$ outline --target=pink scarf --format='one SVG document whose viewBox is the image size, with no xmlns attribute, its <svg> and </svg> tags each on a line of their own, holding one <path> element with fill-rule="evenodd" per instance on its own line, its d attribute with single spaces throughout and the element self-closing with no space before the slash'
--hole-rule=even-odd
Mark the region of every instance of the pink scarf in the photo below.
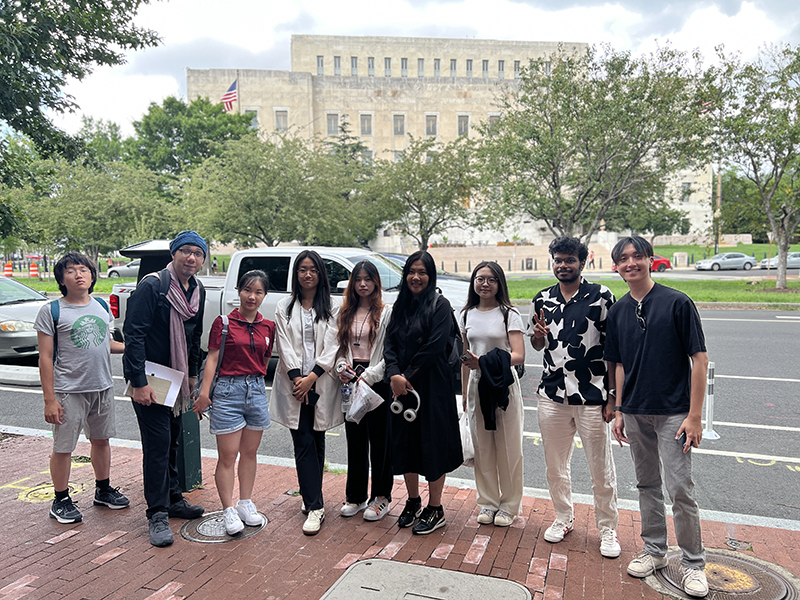
<svg viewBox="0 0 800 600">
<path fill-rule="evenodd" d="M 176 273 L 172 261 L 166 267 L 172 277 L 166 297 L 172 309 L 170 313 L 170 368 L 183 372 L 184 376 L 178 398 L 173 408 L 173 412 L 177 417 L 189 408 L 191 390 L 188 379 L 188 353 L 184 322 L 196 315 L 199 308 L 200 289 L 198 285 L 193 291 L 191 298 L 188 302 L 185 294 Z"/>
</svg>

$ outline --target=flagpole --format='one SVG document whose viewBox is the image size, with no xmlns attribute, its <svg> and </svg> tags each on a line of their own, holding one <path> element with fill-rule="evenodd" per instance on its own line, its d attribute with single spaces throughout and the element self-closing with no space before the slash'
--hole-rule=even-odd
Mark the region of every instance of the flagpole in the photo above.
<svg viewBox="0 0 800 600">
<path fill-rule="evenodd" d="M 238 114 L 242 115 L 241 110 L 241 88 L 240 73 L 238 68 L 236 72 L 237 88 L 237 102 Z"/>
</svg>

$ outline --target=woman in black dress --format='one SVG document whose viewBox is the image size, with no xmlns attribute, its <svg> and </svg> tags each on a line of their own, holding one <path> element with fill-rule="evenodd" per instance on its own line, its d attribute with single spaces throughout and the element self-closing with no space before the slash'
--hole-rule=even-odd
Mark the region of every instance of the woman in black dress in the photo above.
<svg viewBox="0 0 800 600">
<path fill-rule="evenodd" d="M 400 527 L 413 526 L 413 534 L 428 534 L 446 524 L 441 499 L 446 473 L 456 469 L 463 461 L 455 396 L 455 376 L 448 362 L 454 335 L 454 318 L 450 303 L 436 291 L 436 272 L 434 260 L 427 252 L 419 251 L 410 256 L 404 267 L 401 289 L 394 306 L 384 347 L 385 379 L 391 386 L 393 396 L 403 405 L 399 415 L 393 409 L 391 418 L 392 464 L 394 474 L 403 474 L 408 492 L 408 499 L 398 521 Z M 427 478 L 429 494 L 428 505 L 423 510 L 419 490 L 419 474 Z M 416 412 L 416 417 L 409 421 L 409 409 Z M 419 409 L 415 397 L 410 390 L 420 395 Z"/>
</svg>

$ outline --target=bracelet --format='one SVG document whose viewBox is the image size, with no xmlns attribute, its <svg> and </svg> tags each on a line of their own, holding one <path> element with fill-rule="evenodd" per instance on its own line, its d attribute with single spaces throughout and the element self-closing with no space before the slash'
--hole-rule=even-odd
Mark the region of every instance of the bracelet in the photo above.
<svg viewBox="0 0 800 600">
<path fill-rule="evenodd" d="M 621 412 L 622 410 L 622 406 L 620 405 L 615 405 L 614 408 L 615 412 Z"/>
</svg>

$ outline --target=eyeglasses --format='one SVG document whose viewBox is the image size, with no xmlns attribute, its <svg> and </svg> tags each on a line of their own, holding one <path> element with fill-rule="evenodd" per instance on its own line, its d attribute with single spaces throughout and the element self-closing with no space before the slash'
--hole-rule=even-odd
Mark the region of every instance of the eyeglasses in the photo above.
<svg viewBox="0 0 800 600">
<path fill-rule="evenodd" d="M 204 260 L 205 254 L 201 251 L 193 251 L 182 247 L 177 250 L 185 257 L 193 256 L 199 260 Z"/>
<path fill-rule="evenodd" d="M 637 323 L 642 331 L 646 331 L 646 320 L 643 314 L 643 307 L 641 302 L 639 302 L 635 310 L 635 314 L 637 319 Z"/>
<path fill-rule="evenodd" d="M 318 275 L 319 271 L 315 268 L 306 269 L 308 268 L 299 268 L 298 270 L 298 274 L 303 275 L 309 274 L 314 275 Z"/>
<path fill-rule="evenodd" d="M 557 265 L 566 264 L 570 265 L 575 264 L 579 261 L 576 257 L 571 256 L 564 258 L 553 258 L 553 264 L 557 266 Z"/>
<path fill-rule="evenodd" d="M 490 285 L 494 285 L 498 283 L 498 279 L 493 277 L 483 278 L 485 277 L 479 276 L 475 278 L 475 282 L 480 285 L 482 285 L 486 283 Z"/>
</svg>

